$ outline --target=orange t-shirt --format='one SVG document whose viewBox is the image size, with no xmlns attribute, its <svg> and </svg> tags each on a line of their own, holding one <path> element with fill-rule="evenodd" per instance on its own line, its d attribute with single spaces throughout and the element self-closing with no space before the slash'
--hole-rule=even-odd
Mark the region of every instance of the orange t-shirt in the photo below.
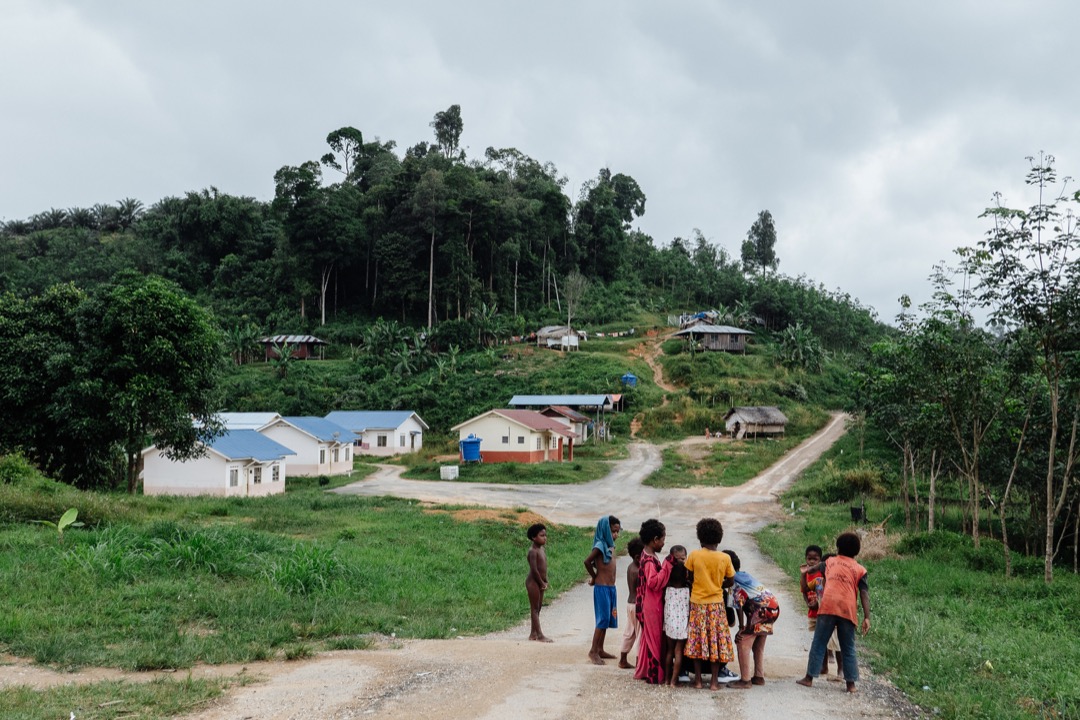
<svg viewBox="0 0 1080 720">
<path fill-rule="evenodd" d="M 845 556 L 836 556 L 828 559 L 826 563 L 824 592 L 819 604 L 818 615 L 827 614 L 842 617 L 858 625 L 858 586 L 866 575 L 866 569 L 853 559 Z"/>
<path fill-rule="evenodd" d="M 685 560 L 685 568 L 694 574 L 690 602 L 698 605 L 720 603 L 724 601 L 722 582 L 727 578 L 734 577 L 735 571 L 729 556 L 723 552 L 703 548 L 692 551 Z"/>
</svg>

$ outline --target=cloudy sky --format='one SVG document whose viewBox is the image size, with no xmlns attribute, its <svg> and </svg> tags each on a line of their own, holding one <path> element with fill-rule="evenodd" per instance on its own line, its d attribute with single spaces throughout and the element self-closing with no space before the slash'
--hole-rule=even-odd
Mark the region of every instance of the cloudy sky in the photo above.
<svg viewBox="0 0 1080 720">
<path fill-rule="evenodd" d="M 891 321 L 903 292 L 919 302 L 929 299 L 927 277 L 936 261 L 953 261 L 952 248 L 976 242 L 989 226 L 977 217 L 998 190 L 1015 204 L 1031 204 L 1022 184 L 1029 154 L 1053 153 L 1060 173 L 1080 176 L 1080 101 L 1075 40 L 1080 23 L 1080 3 L 988 0 L 783 2 L 587 0 L 533 3 L 416 1 L 288 3 L 275 0 L 155 2 L 140 0 L 0 0 L 0 220 L 21 219 L 40 211 L 136 198 L 147 204 L 204 187 L 269 200 L 276 169 L 322 156 L 327 132 L 347 125 L 404 148 L 432 137 L 433 114 L 460 103 L 464 120 L 462 144 L 472 159 L 489 147 L 514 147 L 565 174 L 571 198 L 602 167 L 634 176 L 647 196 L 646 212 L 637 225 L 662 245 L 698 230 L 734 256 L 759 210 L 769 209 L 777 222 L 780 271 L 848 292 Z"/>
</svg>

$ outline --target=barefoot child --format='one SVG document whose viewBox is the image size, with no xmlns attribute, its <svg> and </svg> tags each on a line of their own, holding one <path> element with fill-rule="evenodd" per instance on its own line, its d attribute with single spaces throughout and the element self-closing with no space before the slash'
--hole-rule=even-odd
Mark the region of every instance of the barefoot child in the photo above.
<svg viewBox="0 0 1080 720">
<path fill-rule="evenodd" d="M 855 693 L 858 677 L 858 665 L 855 653 L 855 633 L 858 620 L 856 598 L 860 600 L 863 613 L 861 629 L 864 636 L 870 629 L 869 591 L 866 578 L 867 570 L 854 560 L 861 548 L 861 542 L 857 534 L 848 532 L 840 535 L 836 541 L 838 556 L 829 558 L 823 565 L 825 581 L 823 593 L 819 604 L 816 630 L 810 651 L 806 675 L 796 683 L 808 687 L 812 686 L 813 679 L 818 676 L 827 648 L 828 638 L 836 628 L 842 655 L 843 670 L 848 692 Z"/>
<path fill-rule="evenodd" d="M 809 545 L 805 551 L 805 563 L 800 569 L 800 586 L 808 608 L 808 628 L 812 637 L 816 628 L 819 601 L 823 590 L 824 574 L 817 566 L 827 558 L 822 555 L 822 549 L 816 545 Z M 830 680 L 834 679 L 829 673 L 829 653 L 835 653 L 837 673 L 834 680 L 840 681 L 842 672 L 841 663 L 841 655 L 835 631 L 830 637 L 822 665 L 821 674 Z"/>
<path fill-rule="evenodd" d="M 679 544 L 671 548 L 670 555 L 672 562 L 672 567 L 665 592 L 664 613 L 665 670 L 670 672 L 668 684 L 673 687 L 681 681 L 690 679 L 684 676 L 682 668 L 684 651 L 688 628 L 690 589 L 685 565 L 686 549 Z"/>
<path fill-rule="evenodd" d="M 737 611 L 739 629 L 735 641 L 738 648 L 740 679 L 729 686 L 733 688 L 745 689 L 755 685 L 764 685 L 764 650 L 767 637 L 773 633 L 773 625 L 779 616 L 779 605 L 776 597 L 749 573 L 741 570 L 741 561 L 733 551 L 727 550 L 736 571 L 734 578 L 733 595 Z M 751 660 L 753 667 L 751 675 Z"/>
<path fill-rule="evenodd" d="M 639 578 L 639 558 L 644 546 L 640 538 L 636 537 L 630 540 L 627 546 L 628 556 L 631 560 L 626 573 L 626 578 L 628 591 L 626 609 L 626 619 L 618 667 L 623 669 L 634 668 L 628 661 L 628 656 L 638 636 L 640 626 L 636 610 L 636 601 Z"/>
<path fill-rule="evenodd" d="M 615 656 L 606 652 L 603 648 L 607 630 L 618 628 L 616 581 L 616 561 L 614 555 L 615 540 L 618 536 L 621 529 L 621 522 L 614 516 L 604 516 L 598 521 L 594 535 L 594 543 L 591 551 L 583 562 L 590 577 L 589 583 L 593 588 L 595 627 L 589 657 L 594 664 L 603 665 L 605 659 L 613 659 Z"/>
<path fill-rule="evenodd" d="M 548 588 L 547 569 L 547 564 L 545 548 L 547 538 L 546 527 L 539 522 L 529 527 L 527 534 L 528 539 L 533 541 L 527 556 L 529 567 L 529 572 L 525 583 L 530 604 L 531 622 L 530 640 L 542 642 L 553 642 L 543 634 L 540 626 L 539 617 L 542 608 L 544 591 Z"/>
<path fill-rule="evenodd" d="M 696 530 L 701 548 L 690 553 L 685 562 L 691 585 L 690 608 L 685 656 L 694 659 L 695 677 L 694 687 L 701 688 L 702 662 L 710 662 L 711 674 L 710 690 L 718 690 L 720 682 L 733 682 L 739 678 L 729 671 L 721 677 L 721 667 L 735 659 L 725 607 L 723 588 L 732 586 L 735 572 L 729 557 L 717 549 L 723 537 L 723 527 L 716 518 L 703 518 L 697 523 Z"/>
<path fill-rule="evenodd" d="M 641 633 L 635 674 L 635 678 L 644 680 L 651 684 L 663 684 L 665 679 L 662 651 L 662 641 L 664 593 L 672 566 L 670 555 L 661 563 L 658 556 L 666 541 L 666 528 L 658 519 L 649 519 L 641 524 L 639 536 L 644 545 L 639 561 L 638 606 L 640 610 L 638 617 L 641 625 Z"/>
</svg>

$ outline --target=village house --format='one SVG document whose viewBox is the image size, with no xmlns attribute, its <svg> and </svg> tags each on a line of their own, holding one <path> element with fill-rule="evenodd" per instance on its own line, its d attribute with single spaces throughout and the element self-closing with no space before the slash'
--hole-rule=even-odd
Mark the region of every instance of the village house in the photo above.
<svg viewBox="0 0 1080 720">
<path fill-rule="evenodd" d="M 536 338 L 537 346 L 565 350 L 577 350 L 579 346 L 579 341 L 585 339 L 585 333 L 573 329 L 567 326 L 546 326 L 536 331 Z"/>
<path fill-rule="evenodd" d="M 343 411 L 328 412 L 326 419 L 348 429 L 357 436 L 354 446 L 354 452 L 358 454 L 381 456 L 389 456 L 418 452 L 422 449 L 424 432 L 430 428 L 417 413 L 408 410 L 394 411 Z"/>
<path fill-rule="evenodd" d="M 590 418 L 565 406 L 553 405 L 538 411 L 542 414 L 566 425 L 574 432 L 576 444 L 584 444 L 589 438 L 589 429 L 592 424 Z"/>
<path fill-rule="evenodd" d="M 250 497 L 284 493 L 286 481 L 286 457 L 296 455 L 292 450 L 252 429 L 229 430 L 205 446 L 203 456 L 180 461 L 168 459 L 155 445 L 142 450 L 143 469 L 141 474 L 144 495 L 152 495 Z"/>
<path fill-rule="evenodd" d="M 311 477 L 351 473 L 353 466 L 352 444 L 356 436 L 346 428 L 321 417 L 282 417 L 259 429 L 260 433 L 293 450 L 297 456 L 289 465 L 294 476 Z"/>
<path fill-rule="evenodd" d="M 675 333 L 670 337 L 682 337 L 691 342 L 698 342 L 704 350 L 722 351 L 736 353 L 745 353 L 747 338 L 755 334 L 751 331 L 724 325 L 713 325 L 706 322 L 700 322 Z"/>
<path fill-rule="evenodd" d="M 288 347 L 291 351 L 290 356 L 294 359 L 323 359 L 324 349 L 327 343 L 319 338 L 309 335 L 275 335 L 261 338 L 259 342 L 264 346 L 264 358 L 269 360 L 278 358 L 281 349 Z"/>
<path fill-rule="evenodd" d="M 747 436 L 782 436 L 785 432 L 788 419 L 777 407 L 769 406 L 750 406 L 748 407 L 734 407 L 727 412 L 724 417 L 726 431 L 735 439 L 742 439 Z"/>
<path fill-rule="evenodd" d="M 551 461 L 562 462 L 564 458 L 564 448 L 568 453 L 567 460 L 573 460 L 574 431 L 561 422 L 535 411 L 516 409 L 495 409 L 472 418 L 451 429 L 459 432 L 459 439 L 463 441 L 479 438 L 481 461 L 490 463 L 505 462 L 534 463 Z"/>
</svg>

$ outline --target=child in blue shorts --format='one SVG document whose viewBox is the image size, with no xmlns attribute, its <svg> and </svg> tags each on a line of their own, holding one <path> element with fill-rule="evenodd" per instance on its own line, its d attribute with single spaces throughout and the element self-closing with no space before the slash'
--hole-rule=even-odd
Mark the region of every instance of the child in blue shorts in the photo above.
<svg viewBox="0 0 1080 720">
<path fill-rule="evenodd" d="M 603 647 L 608 629 L 618 628 L 618 609 L 616 587 L 616 560 L 614 554 L 615 541 L 621 529 L 621 522 L 614 516 L 604 516 L 598 521 L 594 536 L 594 544 L 589 554 L 583 562 L 590 577 L 589 583 L 593 588 L 595 627 L 589 658 L 594 664 L 603 665 L 605 659 L 614 659 L 615 656 L 606 652 Z"/>
</svg>

